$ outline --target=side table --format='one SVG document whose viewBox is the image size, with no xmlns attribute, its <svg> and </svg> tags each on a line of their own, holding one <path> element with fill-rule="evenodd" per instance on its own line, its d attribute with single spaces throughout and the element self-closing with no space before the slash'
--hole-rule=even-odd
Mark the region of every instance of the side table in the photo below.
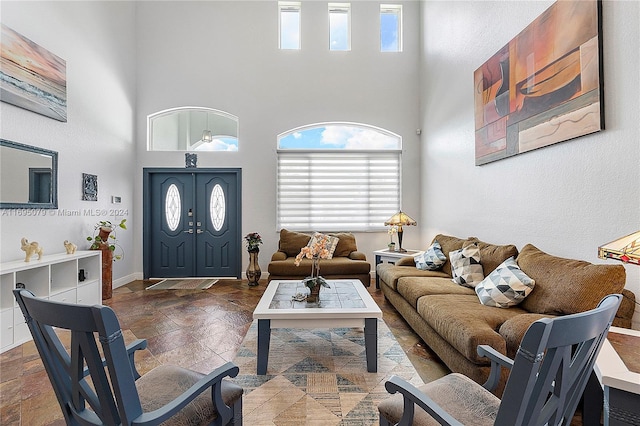
<svg viewBox="0 0 640 426">
<path fill-rule="evenodd" d="M 419 254 L 423 253 L 423 251 L 415 250 L 406 250 L 405 252 L 391 251 L 387 249 L 374 250 L 375 261 L 376 277 L 376 288 L 379 289 L 379 278 L 377 272 L 377 265 L 381 263 L 386 261 L 386 262 L 395 264 L 395 262 L 404 257 L 413 257 Z"/>
<path fill-rule="evenodd" d="M 607 338 L 596 361 L 595 371 L 604 390 L 604 425 L 640 425 L 640 331 L 615 327 L 611 327 Z"/>
<path fill-rule="evenodd" d="M 604 419 L 604 426 L 621 426 L 640 425 L 640 331 L 616 327 L 610 327 L 609 333 L 602 347 L 594 366 L 594 371 L 585 390 L 583 412 L 583 426 L 601 426 L 601 418 Z"/>
</svg>

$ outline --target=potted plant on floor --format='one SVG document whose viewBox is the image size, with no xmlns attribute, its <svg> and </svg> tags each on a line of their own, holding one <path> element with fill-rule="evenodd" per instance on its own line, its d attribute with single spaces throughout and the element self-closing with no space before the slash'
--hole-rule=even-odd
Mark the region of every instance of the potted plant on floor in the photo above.
<svg viewBox="0 0 640 426">
<path fill-rule="evenodd" d="M 120 260 L 124 257 L 124 251 L 117 243 L 117 239 L 115 229 L 120 228 L 126 230 L 126 219 L 122 219 L 119 223 L 115 225 L 109 221 L 100 221 L 95 224 L 94 229 L 94 235 L 87 237 L 87 241 L 92 243 L 90 247 L 91 250 L 99 249 L 102 243 L 106 244 L 111 252 L 113 252 L 113 261 Z M 118 253 L 115 253 L 116 249 L 120 249 Z"/>
</svg>

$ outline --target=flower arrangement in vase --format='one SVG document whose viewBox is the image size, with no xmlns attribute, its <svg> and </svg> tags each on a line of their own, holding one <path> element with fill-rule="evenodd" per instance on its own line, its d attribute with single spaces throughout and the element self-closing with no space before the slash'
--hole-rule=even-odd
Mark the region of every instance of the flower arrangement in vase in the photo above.
<svg viewBox="0 0 640 426">
<path fill-rule="evenodd" d="M 389 252 L 390 251 L 395 251 L 395 243 L 393 240 L 393 235 L 397 233 L 398 232 L 397 227 L 398 226 L 393 225 L 389 227 L 388 232 L 388 233 L 390 237 L 390 241 L 388 245 Z"/>
<path fill-rule="evenodd" d="M 248 234 L 244 237 L 247 248 L 248 253 L 254 252 L 258 252 L 259 250 L 259 245 L 262 244 L 262 239 L 261 237 L 258 233 L 254 232 Z"/>
<path fill-rule="evenodd" d="M 315 234 L 319 237 L 313 239 L 310 244 L 302 248 L 300 252 L 296 257 L 294 262 L 296 266 L 299 266 L 303 258 L 310 259 L 312 262 L 311 275 L 302 280 L 303 284 L 310 289 L 310 293 L 307 297 L 307 302 L 316 302 L 319 296 L 320 287 L 330 287 L 326 280 L 320 275 L 320 259 L 330 259 L 330 253 L 327 247 L 329 243 L 329 240 L 327 236 L 323 234 Z"/>
</svg>

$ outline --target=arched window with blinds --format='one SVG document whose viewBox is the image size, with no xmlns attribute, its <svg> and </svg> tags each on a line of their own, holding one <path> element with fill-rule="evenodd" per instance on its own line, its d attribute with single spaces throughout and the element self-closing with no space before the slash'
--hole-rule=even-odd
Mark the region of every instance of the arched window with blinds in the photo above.
<svg viewBox="0 0 640 426">
<path fill-rule="evenodd" d="M 400 209 L 402 137 L 387 130 L 368 125 L 353 123 L 333 122 L 308 125 L 290 130 L 279 135 L 277 141 L 278 170 L 277 197 L 277 227 L 305 231 L 375 231 L 385 229 L 383 222 Z"/>
</svg>

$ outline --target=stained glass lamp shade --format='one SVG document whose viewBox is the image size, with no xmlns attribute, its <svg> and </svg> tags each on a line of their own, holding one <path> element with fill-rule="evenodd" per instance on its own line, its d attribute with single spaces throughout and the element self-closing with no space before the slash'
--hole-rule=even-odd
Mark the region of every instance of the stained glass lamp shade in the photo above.
<svg viewBox="0 0 640 426">
<path fill-rule="evenodd" d="M 598 257 L 604 259 L 615 259 L 626 263 L 630 263 L 640 265 L 640 231 L 634 233 L 605 244 L 599 248 Z"/>
</svg>

